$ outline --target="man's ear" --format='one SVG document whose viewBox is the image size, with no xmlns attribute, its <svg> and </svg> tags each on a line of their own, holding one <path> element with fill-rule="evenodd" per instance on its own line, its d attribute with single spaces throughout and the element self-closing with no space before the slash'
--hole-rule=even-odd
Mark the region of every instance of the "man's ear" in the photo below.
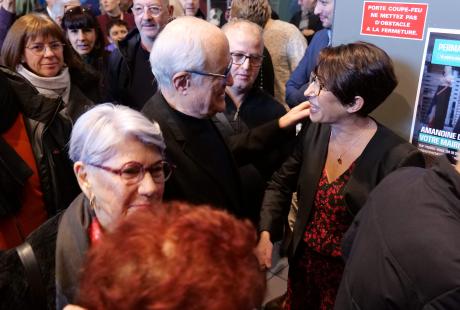
<svg viewBox="0 0 460 310">
<path fill-rule="evenodd" d="M 173 5 L 169 5 L 168 7 L 168 11 L 170 19 L 172 17 L 173 17 L 174 10 L 174 6 Z"/>
<path fill-rule="evenodd" d="M 187 95 L 188 89 L 190 87 L 190 83 L 191 75 L 188 73 L 183 71 L 175 74 L 172 78 L 173 84 L 176 91 L 185 96 Z"/>
<path fill-rule="evenodd" d="M 82 191 L 87 197 L 91 197 L 92 193 L 91 186 L 88 176 L 87 171 L 87 167 L 83 162 L 79 161 L 78 161 L 74 163 L 73 169 L 80 187 Z"/>
<path fill-rule="evenodd" d="M 353 102 L 347 105 L 347 112 L 351 113 L 355 113 L 357 112 L 363 107 L 364 103 L 364 99 L 360 96 L 355 96 Z"/>
</svg>

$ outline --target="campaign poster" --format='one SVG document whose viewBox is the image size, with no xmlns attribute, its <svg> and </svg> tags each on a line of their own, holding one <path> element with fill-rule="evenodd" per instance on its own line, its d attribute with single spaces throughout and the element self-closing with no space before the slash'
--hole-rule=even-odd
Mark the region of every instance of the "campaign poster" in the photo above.
<svg viewBox="0 0 460 310">
<path fill-rule="evenodd" d="M 424 57 L 421 69 L 411 132 L 411 142 L 425 153 L 433 155 L 448 154 L 455 157 L 458 153 L 460 148 L 460 29 L 445 29 L 429 28 L 424 51 Z"/>
</svg>

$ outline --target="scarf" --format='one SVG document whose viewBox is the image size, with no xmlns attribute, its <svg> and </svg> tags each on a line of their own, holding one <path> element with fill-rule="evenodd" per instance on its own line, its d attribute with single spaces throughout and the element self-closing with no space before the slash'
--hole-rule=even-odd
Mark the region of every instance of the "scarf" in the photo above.
<svg viewBox="0 0 460 310">
<path fill-rule="evenodd" d="M 84 194 L 80 194 L 65 211 L 60 222 L 58 230 L 56 246 L 56 260 L 55 264 L 56 280 L 56 303 L 57 309 L 61 309 L 66 305 L 73 302 L 77 294 L 79 273 L 83 263 L 85 255 L 90 246 L 90 239 L 88 235 L 88 229 L 92 223 L 91 218 L 89 201 Z"/>
<path fill-rule="evenodd" d="M 25 77 L 38 91 L 41 94 L 47 97 L 52 98 L 56 98 L 60 96 L 67 106 L 69 99 L 71 85 L 70 76 L 69 72 L 68 67 L 64 67 L 59 75 L 52 77 L 42 77 L 35 74 L 29 70 L 24 67 L 23 65 L 19 64 L 16 69 L 18 73 Z"/>
</svg>

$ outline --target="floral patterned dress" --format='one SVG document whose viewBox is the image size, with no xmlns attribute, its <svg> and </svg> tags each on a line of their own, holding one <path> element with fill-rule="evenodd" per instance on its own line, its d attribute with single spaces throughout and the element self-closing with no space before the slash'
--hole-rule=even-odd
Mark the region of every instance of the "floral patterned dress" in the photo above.
<svg viewBox="0 0 460 310">
<path fill-rule="evenodd" d="M 343 273 L 344 264 L 341 258 L 341 242 L 344 234 L 352 223 L 353 217 L 348 211 L 341 193 L 348 181 L 355 166 L 353 163 L 339 178 L 330 183 L 324 168 L 318 186 L 314 202 L 312 218 L 307 225 L 303 239 L 295 256 L 291 261 L 289 273 L 287 297 L 284 310 L 333 309 L 338 287 Z"/>
</svg>

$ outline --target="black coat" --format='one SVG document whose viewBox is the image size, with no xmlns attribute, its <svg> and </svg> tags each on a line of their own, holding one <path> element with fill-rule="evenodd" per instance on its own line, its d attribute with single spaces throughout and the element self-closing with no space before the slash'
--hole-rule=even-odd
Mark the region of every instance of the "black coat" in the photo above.
<svg viewBox="0 0 460 310">
<path fill-rule="evenodd" d="M 237 167 L 226 145 L 224 140 L 211 120 L 207 120 L 220 138 L 221 143 L 220 148 L 226 150 L 226 158 L 214 157 L 216 145 L 210 145 L 205 147 L 191 142 L 187 135 L 189 130 L 176 111 L 171 108 L 159 91 L 145 105 L 142 111 L 148 118 L 158 122 L 162 131 L 166 145 L 166 158 L 177 166 L 170 179 L 166 182 L 164 196 L 164 200 L 184 200 L 197 204 L 210 204 L 216 207 L 223 208 L 236 215 L 244 215 L 241 186 L 237 171 Z M 202 158 L 211 156 L 213 161 L 231 169 L 232 177 L 226 178 L 209 168 L 209 164 Z M 203 142 L 198 138 L 199 143 Z"/>
<path fill-rule="evenodd" d="M 368 201 L 358 215 L 344 238 L 343 251 L 348 258 L 336 301 L 335 310 L 354 309 L 460 309 L 460 242 L 458 237 L 460 233 L 460 175 L 445 157 L 440 157 L 431 169 L 409 168 L 402 169 L 385 178 L 370 195 Z"/>
<path fill-rule="evenodd" d="M 0 67 L 0 76 L 3 80 L 0 84 L 2 88 L 2 101 L 0 107 L 2 124 L 5 130 L 9 128 L 19 112 L 22 114 L 34 155 L 44 200 L 47 211 L 50 216 L 66 208 L 78 194 L 80 190 L 73 172 L 72 163 L 68 157 L 68 145 L 71 129 L 71 123 L 63 112 L 63 102 L 59 99 L 50 99 L 38 94 L 37 90 L 26 80 L 21 76 L 4 67 Z M 20 207 L 20 197 L 24 182 L 32 171 L 6 143 L 2 143 L 2 149 L 6 152 L 0 152 L 0 217 L 14 214 Z M 16 109 L 15 113 L 10 109 Z"/>
<path fill-rule="evenodd" d="M 238 109 L 230 97 L 226 95 L 226 111 L 217 115 L 213 120 L 221 133 L 231 146 L 231 140 L 239 139 L 239 135 L 244 134 L 250 131 L 255 132 L 257 136 L 263 135 L 267 125 L 274 125 L 278 123 L 279 118 L 286 114 L 286 110 L 280 102 L 256 86 L 248 92 L 248 93 Z M 263 152 L 254 156 L 249 164 L 240 165 L 239 169 L 242 183 L 245 200 L 249 205 L 250 213 L 250 217 L 256 225 L 258 222 L 263 195 L 268 181 L 273 173 L 281 164 L 291 152 L 295 139 L 295 128 L 294 127 L 284 130 L 279 130 L 280 134 L 272 135 Z"/>
<path fill-rule="evenodd" d="M 135 97 L 135 91 L 142 91 L 143 94 L 147 92 L 151 94 L 147 98 L 156 93 L 156 82 L 152 74 L 154 84 L 151 86 L 147 80 L 144 85 L 134 85 L 134 76 L 135 72 L 136 56 L 139 50 L 142 49 L 140 34 L 137 28 L 133 28 L 128 34 L 125 39 L 120 42 L 119 43 L 118 49 L 116 49 L 110 54 L 108 62 L 107 78 L 108 90 L 110 98 L 119 103 L 130 107 L 137 110 L 141 110 L 145 102 L 136 102 Z M 145 66 L 150 67 L 146 60 Z"/>
<path fill-rule="evenodd" d="M 264 197 L 261 214 L 260 231 L 269 231 L 273 240 L 281 239 L 284 221 L 289 212 L 292 193 L 297 191 L 299 208 L 293 232 L 293 236 L 289 249 L 290 256 L 294 254 L 302 238 L 307 224 L 311 217 L 312 209 L 318 183 L 326 160 L 330 134 L 330 125 L 307 122 L 295 148 L 292 154 L 272 177 Z M 379 124 L 377 130 L 359 158 L 355 161 L 356 165 L 347 184 L 343 190 L 344 200 L 351 214 L 356 215 L 365 202 L 370 191 L 389 173 L 403 166 L 424 166 L 424 158 L 420 151 L 385 127 Z"/>
<path fill-rule="evenodd" d="M 193 137 L 187 138 L 189 128 L 185 125 L 178 113 L 170 107 L 160 92 L 159 92 L 146 103 L 142 112 L 149 118 L 158 122 L 163 133 L 166 145 L 166 157 L 177 166 L 172 176 L 166 183 L 164 198 L 184 200 L 193 203 L 204 203 L 223 208 L 236 215 L 247 217 L 248 213 L 245 203 L 242 198 L 241 185 L 237 167 L 252 162 L 255 156 L 261 156 L 272 141 L 276 141 L 285 136 L 285 132 L 280 130 L 277 122 L 272 122 L 262 125 L 258 131 L 249 131 L 233 137 L 226 142 L 211 119 L 209 127 L 218 137 L 219 146 L 206 144 L 203 148 L 199 145 L 205 143 L 199 138 Z M 231 170 L 231 178 L 224 177 L 209 166 L 219 164 Z M 224 150 L 216 154 L 216 149 Z M 208 162 L 204 158 L 211 158 Z"/>
<path fill-rule="evenodd" d="M 31 283 L 28 279 L 23 265 L 15 249 L 0 252 L 0 309 L 16 310 L 25 309 L 41 309 L 45 308 L 51 310 L 60 309 L 68 303 L 73 302 L 78 285 L 79 272 L 82 266 L 85 254 L 89 247 L 89 239 L 87 231 L 91 221 L 89 209 L 89 200 L 81 193 L 74 200 L 67 209 L 48 220 L 28 236 L 26 240 L 32 247 L 40 271 L 40 278 L 35 280 L 43 290 L 43 298 L 44 304 L 42 304 L 31 295 Z"/>
</svg>

